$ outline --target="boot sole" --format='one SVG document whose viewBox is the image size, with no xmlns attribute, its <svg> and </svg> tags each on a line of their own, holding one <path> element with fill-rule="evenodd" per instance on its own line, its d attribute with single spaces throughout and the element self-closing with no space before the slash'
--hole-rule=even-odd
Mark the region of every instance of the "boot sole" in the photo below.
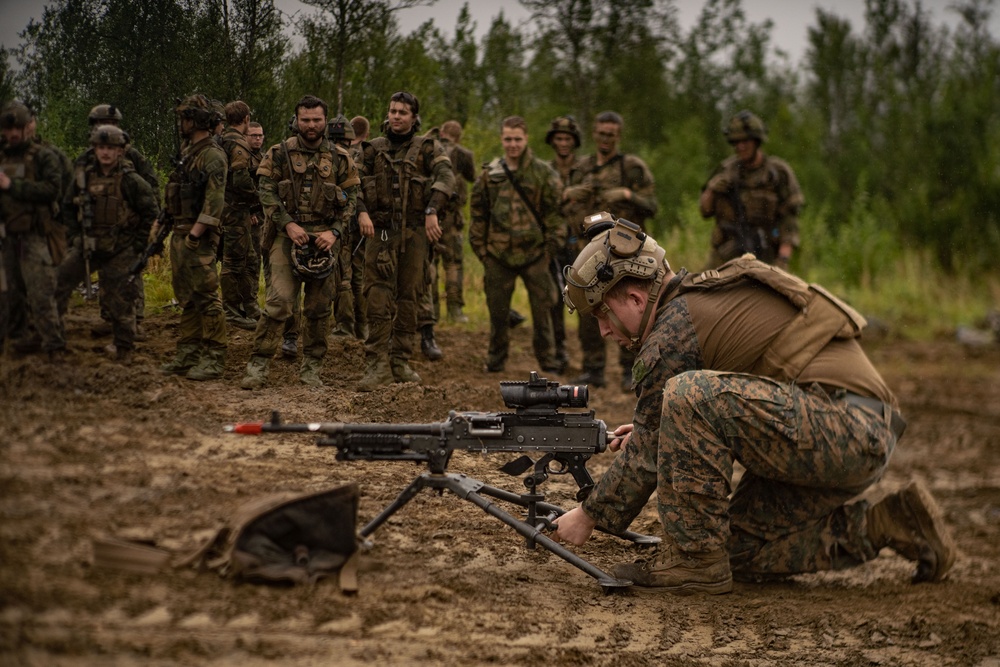
<svg viewBox="0 0 1000 667">
<path fill-rule="evenodd" d="M 914 481 L 899 494 L 919 527 L 921 536 L 926 540 L 934 558 L 920 558 L 917 571 L 913 578 L 913 583 L 928 581 L 936 582 L 942 580 L 954 563 L 956 550 L 954 542 L 945 523 L 942 511 L 927 488 L 920 481 Z"/>
</svg>

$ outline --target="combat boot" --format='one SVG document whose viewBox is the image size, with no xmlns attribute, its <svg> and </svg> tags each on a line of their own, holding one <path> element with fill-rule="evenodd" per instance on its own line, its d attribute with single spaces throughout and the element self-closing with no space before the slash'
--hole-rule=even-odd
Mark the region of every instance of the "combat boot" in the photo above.
<svg viewBox="0 0 1000 667">
<path fill-rule="evenodd" d="M 394 380 L 388 359 L 382 355 L 376 358 L 369 359 L 367 367 L 364 375 L 357 387 L 357 391 L 364 392 L 371 392 L 381 387 L 391 385 Z"/>
<path fill-rule="evenodd" d="M 369 325 L 365 322 L 361 323 L 355 322 L 355 333 L 358 340 L 365 341 L 368 337 L 370 329 Z"/>
<path fill-rule="evenodd" d="M 199 363 L 188 371 L 185 376 L 188 379 L 198 381 L 216 380 L 222 377 L 225 365 L 225 348 L 217 347 L 211 347 L 203 350 Z"/>
<path fill-rule="evenodd" d="M 443 357 L 443 353 L 436 342 L 433 329 L 433 325 L 428 324 L 421 327 L 421 350 L 426 359 L 433 361 L 440 361 Z"/>
<path fill-rule="evenodd" d="M 462 307 L 456 304 L 449 304 L 447 307 L 447 317 L 450 322 L 463 324 L 469 322 L 468 316 L 463 313 Z"/>
<path fill-rule="evenodd" d="M 224 307 L 226 322 L 238 328 L 246 330 L 256 330 L 257 321 L 244 316 L 244 315 L 231 306 L 228 305 Z"/>
<path fill-rule="evenodd" d="M 521 325 L 525 322 L 527 318 L 523 315 L 514 309 L 510 309 L 508 315 L 508 324 L 509 328 L 514 329 Z"/>
<path fill-rule="evenodd" d="M 297 335 L 285 335 L 281 347 L 282 355 L 287 358 L 294 359 L 297 355 Z"/>
<path fill-rule="evenodd" d="M 876 550 L 888 546 L 904 557 L 917 562 L 917 569 L 911 582 L 940 581 L 954 564 L 956 548 L 949 530 L 945 524 L 942 512 L 926 487 L 920 481 L 913 481 L 904 489 L 889 495 L 869 508 L 866 513 L 867 535 Z"/>
<path fill-rule="evenodd" d="M 243 311 L 246 315 L 246 317 L 252 320 L 256 323 L 262 315 L 262 313 L 256 300 L 251 300 L 244 304 Z"/>
<path fill-rule="evenodd" d="M 161 373 L 175 375 L 184 375 L 199 363 L 201 356 L 201 348 L 196 344 L 184 343 L 186 344 L 178 344 L 174 359 L 160 366 Z"/>
<path fill-rule="evenodd" d="M 422 380 L 420 376 L 412 369 L 407 360 L 395 358 L 391 360 L 391 374 L 395 382 L 400 383 L 412 383 L 421 384 Z"/>
<path fill-rule="evenodd" d="M 348 323 L 340 323 L 335 327 L 331 333 L 331 336 L 336 337 L 341 337 L 354 338 L 354 327 L 352 323 Z"/>
<path fill-rule="evenodd" d="M 102 337 L 110 335 L 113 333 L 113 328 L 111 323 L 105 320 L 103 320 L 91 327 L 90 331 L 91 337 Z"/>
<path fill-rule="evenodd" d="M 613 566 L 612 573 L 615 577 L 632 581 L 635 585 L 659 589 L 665 592 L 681 595 L 703 593 L 715 595 L 732 592 L 733 581 L 728 556 L 722 548 L 706 552 L 682 552 L 674 544 L 659 547 L 658 554 L 648 560 Z"/>
<path fill-rule="evenodd" d="M 324 385 L 319 375 L 323 363 L 323 359 L 309 356 L 304 356 L 300 371 L 300 382 L 308 386 L 315 387 L 322 387 Z"/>
<path fill-rule="evenodd" d="M 269 360 L 266 356 L 258 355 L 253 355 L 248 362 L 240 385 L 242 389 L 249 390 L 256 390 L 262 388 L 267 382 Z"/>
</svg>

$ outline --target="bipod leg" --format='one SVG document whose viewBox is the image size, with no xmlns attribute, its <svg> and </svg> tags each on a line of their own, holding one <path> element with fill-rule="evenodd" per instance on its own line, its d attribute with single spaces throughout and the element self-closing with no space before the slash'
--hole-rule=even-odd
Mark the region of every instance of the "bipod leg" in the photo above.
<svg viewBox="0 0 1000 667">
<path fill-rule="evenodd" d="M 479 481 L 460 474 L 447 474 L 449 482 L 444 486 L 460 497 L 478 506 L 488 514 L 502 521 L 528 540 L 529 544 L 537 544 L 594 578 L 605 592 L 630 586 L 632 581 L 615 578 L 561 545 L 544 534 L 538 525 L 531 525 L 513 516 L 497 506 L 485 496 L 490 496 L 505 500 L 505 491 L 488 486 Z M 511 493 L 516 500 L 511 501 L 523 506 L 526 501 L 522 501 L 520 497 Z M 539 522 L 544 526 L 546 522 Z"/>
<path fill-rule="evenodd" d="M 532 511 L 530 505 L 534 505 L 536 513 L 541 512 L 554 518 L 561 516 L 567 512 L 559 506 L 541 501 L 530 500 L 530 496 L 535 494 L 525 494 L 521 495 L 498 488 L 485 486 L 480 493 L 502 500 L 528 508 L 530 517 Z M 661 537 L 646 535 L 632 531 L 625 531 L 621 533 L 610 533 L 598 526 L 597 530 L 634 543 L 641 546 L 649 546 L 661 543 Z"/>
<path fill-rule="evenodd" d="M 437 486 L 434 484 L 429 484 L 430 473 L 424 473 L 415 478 L 397 497 L 394 501 L 387 506 L 372 520 L 359 531 L 360 537 L 366 537 L 372 533 L 392 515 L 407 503 L 414 497 L 426 486 Z"/>
</svg>

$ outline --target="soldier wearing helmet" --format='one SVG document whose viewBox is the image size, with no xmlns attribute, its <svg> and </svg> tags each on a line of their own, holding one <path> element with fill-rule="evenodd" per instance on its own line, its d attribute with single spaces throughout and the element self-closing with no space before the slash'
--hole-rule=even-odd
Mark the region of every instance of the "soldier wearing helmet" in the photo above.
<svg viewBox="0 0 1000 667">
<path fill-rule="evenodd" d="M 307 386 L 322 387 L 320 373 L 328 348 L 327 338 L 337 281 L 332 264 L 346 238 L 349 221 L 355 211 L 360 178 L 348 151 L 328 140 L 327 103 L 312 95 L 305 95 L 294 107 L 297 135 L 271 147 L 258 167 L 259 197 L 265 213 L 265 230 L 262 248 L 268 255 L 265 310 L 257 325 L 252 355 L 247 364 L 241 386 L 245 389 L 257 389 L 266 385 L 270 361 L 277 350 L 300 293 L 304 293 L 302 307 L 303 357 L 299 372 L 299 381 Z"/>
<path fill-rule="evenodd" d="M 165 194 L 165 210 L 175 219 L 169 248 L 174 295 L 182 309 L 175 358 L 160 368 L 164 373 L 180 375 L 193 380 L 219 379 L 224 369 L 227 345 L 225 316 L 222 307 L 216 261 L 221 234 L 228 166 L 225 153 L 215 141 L 213 131 L 216 124 L 216 112 L 203 94 L 193 94 L 182 99 L 175 109 L 183 149 L 181 162 L 170 175 Z"/>
<path fill-rule="evenodd" d="M 236 99 L 225 106 L 227 127 L 221 136 L 221 145 L 227 157 L 228 167 L 225 200 L 222 222 L 223 236 L 223 249 L 220 278 L 223 307 L 228 324 L 247 330 L 255 330 L 260 313 L 258 304 L 259 268 L 260 263 L 252 234 L 254 208 L 259 206 L 256 183 L 251 169 L 253 165 L 252 151 L 247 138 L 251 112 L 247 103 Z"/>
<path fill-rule="evenodd" d="M 124 157 L 128 139 L 124 131 L 115 125 L 105 124 L 92 127 L 90 141 L 95 163 L 81 169 L 74 181 L 63 211 L 63 221 L 72 240 L 66 259 L 59 265 L 57 296 L 60 312 L 65 313 L 71 293 L 84 277 L 85 270 L 96 270 L 99 276 L 101 308 L 107 315 L 112 327 L 113 347 L 108 347 L 120 363 L 128 363 L 131 359 L 136 340 L 137 282 L 130 279 L 129 270 L 144 249 L 149 232 L 159 213 L 157 198 L 152 188 Z M 89 227 L 83 229 L 84 220 Z M 89 251 L 89 266 L 86 258 Z"/>
<path fill-rule="evenodd" d="M 716 224 L 712 237 L 711 267 L 749 252 L 765 262 L 787 269 L 794 250 L 800 244 L 798 212 L 805 201 L 794 173 L 787 162 L 763 152 L 760 147 L 767 139 L 767 129 L 762 120 L 750 111 L 742 110 L 730 119 L 723 132 L 727 140 L 733 147 L 734 155 L 723 161 L 703 187 L 700 199 L 700 212 L 704 218 L 715 217 Z"/>
<path fill-rule="evenodd" d="M 609 447 L 620 454 L 584 502 L 556 520 L 556 539 L 582 545 L 597 525 L 616 535 L 626 529 L 654 492 L 666 540 L 651 560 L 615 566 L 615 576 L 667 592 L 722 594 L 732 590 L 733 576 L 746 580 L 852 567 L 874 558 L 885 545 L 918 563 L 914 581 L 941 580 L 954 562 L 955 546 L 930 493 L 917 482 L 875 504 L 851 500 L 881 479 L 905 425 L 893 395 L 858 342 L 865 321 L 854 310 L 828 292 L 746 255 L 698 275 L 671 270 L 662 248 L 635 225 L 602 213 L 589 222 L 602 226 L 566 273 L 566 304 L 597 318 L 601 334 L 637 351 L 633 371 L 638 396 L 632 423 L 617 428 Z M 747 469 L 733 493 L 733 462 Z"/>
<path fill-rule="evenodd" d="M 54 295 L 57 281 L 57 267 L 65 250 L 65 230 L 59 222 L 59 202 L 64 186 L 64 167 L 57 151 L 33 139 L 34 114 L 28 106 L 18 101 L 9 101 L 0 108 L 0 178 L 0 226 L 4 234 L 1 265 L 3 283 L 10 285 L 0 297 L 5 300 L 10 320 L 0 323 L 2 337 L 9 337 L 15 350 L 22 352 L 44 351 L 52 358 L 60 357 L 66 346 L 64 330 Z"/>
</svg>

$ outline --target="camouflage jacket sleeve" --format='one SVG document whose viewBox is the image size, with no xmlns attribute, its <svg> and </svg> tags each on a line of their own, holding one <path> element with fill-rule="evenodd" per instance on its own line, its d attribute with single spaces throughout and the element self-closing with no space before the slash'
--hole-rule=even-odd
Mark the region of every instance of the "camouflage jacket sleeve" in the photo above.
<svg viewBox="0 0 1000 667">
<path fill-rule="evenodd" d="M 488 172 L 485 168 L 479 178 L 475 181 L 470 201 L 470 212 L 471 218 L 469 228 L 469 242 L 474 254 L 481 259 L 485 258 L 486 250 L 486 239 L 491 214 L 491 205 L 489 197 L 488 178 Z"/>
<path fill-rule="evenodd" d="M 557 172 L 541 160 L 534 160 L 534 167 L 539 173 L 538 177 L 541 188 L 541 210 L 537 212 L 541 217 L 540 223 L 543 228 L 545 252 L 549 258 L 556 257 L 560 250 L 566 244 L 568 233 L 567 226 L 561 214 L 561 205 L 562 182 Z"/>
<path fill-rule="evenodd" d="M 656 199 L 654 179 L 651 171 L 643 161 L 633 157 L 628 160 L 626 171 L 626 182 L 632 193 L 631 203 L 636 208 L 646 217 L 654 217 L 658 210 L 658 204 Z"/>
<path fill-rule="evenodd" d="M 129 231 L 133 238 L 134 247 L 140 250 L 144 248 L 151 228 L 159 213 L 158 197 L 154 190 L 141 174 L 135 171 L 129 171 L 124 176 L 121 183 L 123 197 L 138 217 L 135 227 Z"/>
<path fill-rule="evenodd" d="M 664 388 L 669 379 L 681 373 L 702 368 L 703 364 L 701 352 L 685 299 L 679 298 L 668 302 L 658 315 L 653 330 L 638 353 L 633 370 L 633 377 L 637 387 L 638 397 L 632 421 L 634 429 L 627 446 L 612 463 L 583 504 L 585 511 L 603 527 L 614 533 L 623 532 L 641 511 L 656 487 L 657 472 L 648 470 L 645 463 L 650 457 L 641 453 L 657 450 Z"/>
<path fill-rule="evenodd" d="M 285 178 L 285 148 L 283 144 L 277 144 L 272 146 L 262 160 L 258 168 L 258 197 L 264 212 L 265 217 L 270 220 L 277 231 L 283 231 L 285 227 L 293 219 L 278 195 L 278 188 L 277 184 Z"/>
<path fill-rule="evenodd" d="M 225 204 L 225 189 L 227 174 L 227 163 L 224 152 L 213 142 L 198 155 L 198 166 L 203 172 L 206 179 L 204 204 L 195 223 L 201 223 L 217 230 L 221 228 L 221 220 Z"/>
<path fill-rule="evenodd" d="M 52 150 L 44 147 L 40 147 L 35 158 L 36 179 L 32 180 L 13 178 L 7 194 L 16 200 L 38 204 L 58 205 L 63 190 L 64 168 L 60 156 Z"/>
<path fill-rule="evenodd" d="M 804 198 L 796 177 L 790 166 L 784 161 L 778 158 L 768 157 L 774 166 L 774 171 L 777 176 L 777 193 L 778 197 L 777 218 L 779 233 L 779 244 L 788 243 L 797 248 L 800 243 L 800 233 L 798 215 L 799 211 L 804 203 Z"/>
<path fill-rule="evenodd" d="M 136 171 L 151 187 L 155 196 L 159 199 L 159 179 L 151 162 L 144 157 L 137 149 L 130 145 L 126 149 L 125 157 L 133 164 Z"/>
<path fill-rule="evenodd" d="M 453 169 L 456 175 L 471 183 L 476 179 L 474 155 L 471 150 L 459 145 L 455 145 L 453 152 Z"/>
<path fill-rule="evenodd" d="M 428 200 L 428 205 L 442 210 L 455 190 L 455 174 L 450 160 L 443 146 L 436 139 L 423 144 L 432 146 L 431 153 L 425 156 L 425 164 L 430 166 L 431 186 L 432 193 Z"/>
<path fill-rule="evenodd" d="M 255 182 L 250 172 L 251 156 L 249 148 L 245 143 L 227 136 L 226 144 L 228 156 L 227 194 L 227 203 L 248 205 L 257 202 Z M 228 135 L 240 133 L 234 131 Z"/>
<path fill-rule="evenodd" d="M 336 220 L 331 222 L 331 228 L 339 236 L 343 236 L 348 230 L 351 219 L 356 215 L 361 179 L 354 161 L 348 152 L 338 147 L 336 151 L 339 157 L 337 182 L 343 191 L 345 198 Z"/>
</svg>

